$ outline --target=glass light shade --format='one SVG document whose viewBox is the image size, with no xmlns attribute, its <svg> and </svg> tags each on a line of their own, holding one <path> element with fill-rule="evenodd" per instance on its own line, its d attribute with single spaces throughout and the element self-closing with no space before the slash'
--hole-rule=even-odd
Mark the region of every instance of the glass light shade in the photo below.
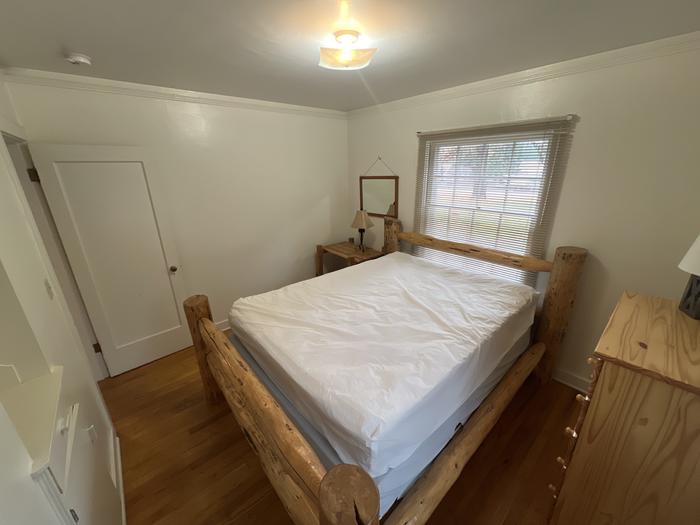
<svg viewBox="0 0 700 525">
<path fill-rule="evenodd" d="M 698 237 L 688 251 L 679 264 L 680 269 L 692 275 L 700 275 L 700 235 Z"/>
<path fill-rule="evenodd" d="M 361 69 L 369 65 L 373 56 L 377 50 L 376 48 L 361 49 L 349 48 L 333 48 L 321 47 L 319 66 L 329 69 L 340 70 L 354 70 Z"/>
</svg>

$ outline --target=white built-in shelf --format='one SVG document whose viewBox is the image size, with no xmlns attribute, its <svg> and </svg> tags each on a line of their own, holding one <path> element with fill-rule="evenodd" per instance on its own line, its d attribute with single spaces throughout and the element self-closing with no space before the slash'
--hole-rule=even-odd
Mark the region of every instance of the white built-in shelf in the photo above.
<svg viewBox="0 0 700 525">
<path fill-rule="evenodd" d="M 17 432 L 33 461 L 32 470 L 34 472 L 48 464 L 51 452 L 51 444 L 55 430 L 63 370 L 63 366 L 54 366 L 49 373 L 10 387 L 0 392 L 0 401 L 14 424 Z"/>
</svg>

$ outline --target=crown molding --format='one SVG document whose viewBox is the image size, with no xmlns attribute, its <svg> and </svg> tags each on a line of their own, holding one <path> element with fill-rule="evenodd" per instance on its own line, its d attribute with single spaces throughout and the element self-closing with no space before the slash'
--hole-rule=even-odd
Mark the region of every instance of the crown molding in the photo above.
<svg viewBox="0 0 700 525">
<path fill-rule="evenodd" d="M 5 82 L 5 76 L 2 70 L 0 68 L 0 91 L 6 96 L 9 107 L 6 108 L 5 114 L 0 113 L 0 133 L 4 133 L 22 139 L 24 138 L 24 130 L 18 117 L 11 94 Z"/>
<path fill-rule="evenodd" d="M 0 79 L 9 84 L 35 85 L 100 93 L 114 94 L 201 104 L 321 117 L 344 120 L 380 111 L 393 111 L 445 101 L 512 87 L 668 56 L 700 50 L 700 31 L 690 33 L 609 51 L 487 79 L 350 111 L 343 111 L 192 91 L 99 78 L 12 67 L 0 70 Z"/>
<path fill-rule="evenodd" d="M 346 120 L 347 112 L 335 110 L 295 105 L 283 103 L 192 91 L 92 77 L 21 68 L 10 67 L 0 71 L 4 81 L 9 84 L 16 84 L 41 86 L 108 94 L 124 95 L 145 98 L 202 104 L 231 108 L 259 110 L 280 113 L 285 113 Z"/>
<path fill-rule="evenodd" d="M 700 31 L 690 33 L 573 59 L 553 64 L 530 69 L 414 96 L 354 110 L 348 112 L 349 119 L 378 112 L 394 111 L 461 98 L 477 94 L 593 71 L 672 55 L 700 50 Z"/>
</svg>

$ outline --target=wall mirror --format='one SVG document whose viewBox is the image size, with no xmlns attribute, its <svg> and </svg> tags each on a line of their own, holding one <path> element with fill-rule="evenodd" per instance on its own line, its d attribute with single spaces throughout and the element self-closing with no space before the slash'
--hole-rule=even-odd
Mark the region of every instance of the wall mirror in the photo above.
<svg viewBox="0 0 700 525">
<path fill-rule="evenodd" d="M 399 180 L 399 176 L 360 176 L 360 208 L 366 211 L 369 215 L 377 217 L 383 217 L 387 216 L 391 217 L 398 218 L 398 202 Z"/>
</svg>

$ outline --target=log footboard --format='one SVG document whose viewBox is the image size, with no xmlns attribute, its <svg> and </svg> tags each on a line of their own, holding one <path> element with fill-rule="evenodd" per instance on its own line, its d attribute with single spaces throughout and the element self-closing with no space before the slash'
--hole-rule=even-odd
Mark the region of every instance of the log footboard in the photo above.
<svg viewBox="0 0 700 525">
<path fill-rule="evenodd" d="M 207 401 L 213 405 L 225 399 L 231 409 L 246 438 L 257 455 L 264 471 L 294 523 L 300 525 L 344 525 L 348 524 L 379 525 L 379 494 L 372 478 L 357 466 L 339 465 L 327 472 L 313 449 L 228 339 L 213 323 L 207 297 L 203 295 L 196 295 L 185 300 L 184 307 L 190 327 Z"/>
<path fill-rule="evenodd" d="M 211 321 L 206 296 L 199 295 L 188 298 L 184 304 L 198 337 L 194 339 L 198 363 L 205 363 L 206 369 L 202 374 L 202 378 L 211 376 L 212 382 L 203 384 L 205 389 L 217 389 L 205 395 L 211 404 L 226 400 L 247 439 L 258 456 L 264 470 L 290 516 L 296 525 L 379 525 L 379 494 L 372 478 L 362 468 L 352 465 L 338 465 L 327 472 L 313 449 L 228 339 Z M 524 381 L 535 368 L 545 352 L 545 344 L 537 343 L 530 347 L 515 363 L 496 387 L 417 481 L 398 505 L 384 520 L 387 525 L 419 525 L 426 522 L 444 496 L 460 475 L 464 467 L 498 420 Z"/>
</svg>

